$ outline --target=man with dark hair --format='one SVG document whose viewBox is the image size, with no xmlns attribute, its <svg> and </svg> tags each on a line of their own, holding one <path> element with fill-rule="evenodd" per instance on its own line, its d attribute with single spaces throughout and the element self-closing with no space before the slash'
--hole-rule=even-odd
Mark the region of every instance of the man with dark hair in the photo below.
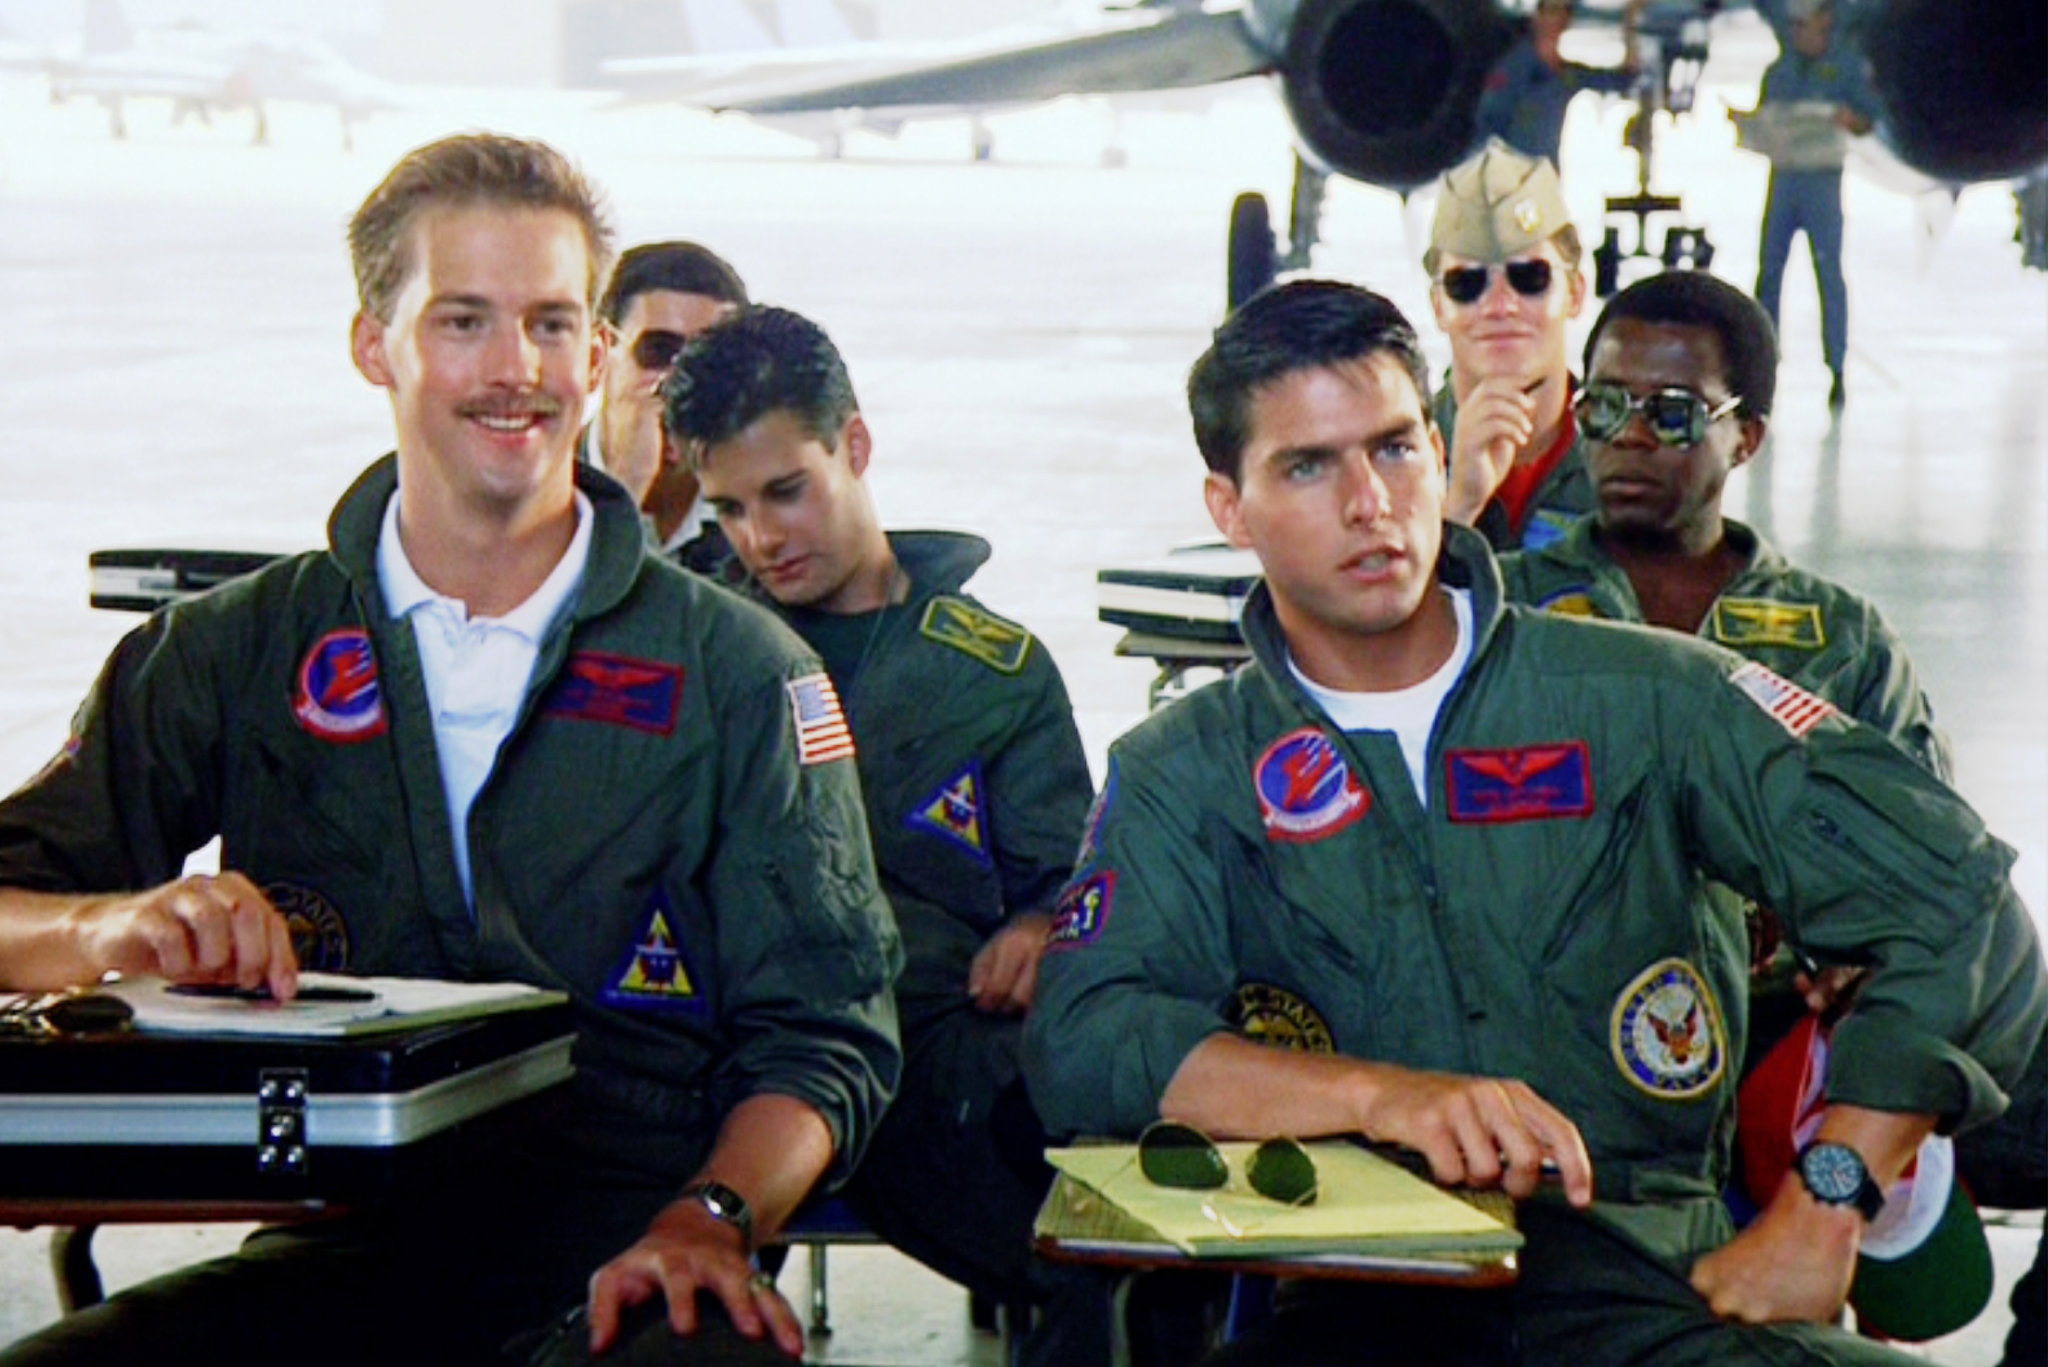
<svg viewBox="0 0 2048 1367">
<path fill-rule="evenodd" d="M 637 245 L 622 254 L 598 303 L 598 318 L 610 348 L 599 415 L 585 428 L 580 453 L 625 485 L 648 519 L 657 543 L 691 569 L 715 573 L 730 551 L 699 498 L 695 476 L 663 443 L 659 384 L 688 338 L 748 303 L 745 287 L 735 270 L 721 258 L 696 243 L 673 241 Z"/>
<path fill-rule="evenodd" d="M 962 592 L 990 551 L 978 536 L 881 530 L 864 480 L 874 443 L 839 351 L 816 323 L 785 310 L 755 307 L 701 334 L 683 351 L 665 388 L 667 435 L 691 463 L 751 583 L 822 656 L 854 735 L 876 862 L 906 945 L 907 965 L 896 986 L 906 1057 L 902 1086 L 843 1196 L 879 1235 L 925 1264 L 997 1302 L 1039 1304 L 1038 1324 L 1021 1345 L 1024 1363 L 1061 1367 L 1108 1361 L 1107 1289 L 1092 1273 L 1054 1267 L 1031 1255 L 1031 1224 L 1051 1176 L 1040 1158 L 1044 1138 L 1018 1076 L 1019 1019 L 1030 1003 L 1054 899 L 1070 868 L 1093 789 L 1061 675 L 1040 642 Z"/>
<path fill-rule="evenodd" d="M 1565 205 L 1554 165 L 1519 153 L 1496 139 L 1444 177 L 1424 266 L 1432 277 L 1431 300 L 1438 324 L 1450 341 L 1452 365 L 1432 411 L 1450 452 L 1446 518 L 1478 529 L 1496 550 L 1546 544 L 1592 507 L 1592 494 L 1570 407 L 1573 385 L 1568 356 L 1568 328 L 1583 308 L 1588 286 L 1580 267 L 1582 247 Z"/>
<path fill-rule="evenodd" d="M 1971 1125 L 1995 1115 L 2048 1017 L 2048 985 L 2029 917 L 2006 881 L 2011 855 L 1955 796 L 1881 737 L 1759 666 L 1679 635 L 1565 620 L 1502 604 L 1499 575 L 1481 538 L 1444 520 L 1443 445 L 1424 408 L 1413 332 L 1385 299 L 1348 286 L 1310 280 L 1268 291 L 1227 320 L 1188 380 L 1211 515 L 1232 543 L 1257 551 L 1266 575 L 1242 611 L 1253 664 L 1153 715 L 1117 745 L 1045 958 L 1024 1047 L 1031 1093 L 1054 1132 L 1134 1134 L 1162 1115 L 1228 1138 L 1358 1134 L 1419 1150 L 1440 1183 L 1503 1187 L 1517 1198 L 1526 1245 L 1512 1290 L 1436 1290 L 1304 1281 L 1284 1285 L 1272 1324 L 1218 1356 L 1225 1363 L 1689 1364 L 1913 1361 L 1833 1329 L 1871 1207 L 1934 1125 Z M 1828 1101 L 1815 1139 L 1755 1224 L 1733 1237 L 1721 1196 L 1747 993 L 1747 942 L 1700 887 L 1713 877 L 1777 907 L 1794 942 L 1820 961 L 1869 964 L 1862 995 L 1835 1032 Z M 1271 1048 L 1247 1014 L 1277 1000 L 1322 1050 Z"/>
<path fill-rule="evenodd" d="M 1760 534 L 1720 512 L 1724 481 L 1759 450 L 1773 403 L 1778 356 L 1774 331 L 1762 307 L 1740 290 L 1704 272 L 1679 271 L 1650 276 L 1613 297 L 1595 323 L 1585 353 L 1586 384 L 1577 401 L 1599 499 L 1597 512 L 1551 546 L 1501 560 L 1506 596 L 1553 613 L 1649 624 L 1705 638 L 1737 651 L 1889 736 L 1930 772 L 1949 781 L 1951 754 L 1902 642 L 1872 603 L 1841 585 L 1788 563 Z M 1972 1187 L 2029 1208 L 2048 1197 L 2048 1135 L 2042 1134 L 2048 1063 L 2037 1050 L 2005 1116 L 1961 1137 L 1956 1149 Z M 1734 909 L 1753 917 L 1761 967 L 1749 1057 L 1757 1058 L 1830 989 L 1793 972 L 1790 954 L 1774 954 L 1774 919 L 1740 900 Z M 2042 1261 L 2015 1297 L 2015 1344 L 2040 1341 Z M 1733 405 L 1726 422 L 1713 415 Z"/>
<path fill-rule="evenodd" d="M 370 467 L 335 509 L 329 550 L 297 556 L 158 613 L 118 646 L 53 764 L 0 805 L 0 921 L 88 921 L 147 911 L 206 928 L 218 947 L 192 976 L 294 991 L 296 968 L 528 983 L 569 993 L 577 1026 L 575 1079 L 518 1107 L 383 1202 L 331 1221 L 259 1232 L 235 1255 L 137 1287 L 0 1354 L 6 1364 L 133 1363 L 173 1356 L 212 1363 L 421 1364 L 492 1362 L 508 1338 L 562 1305 L 580 1307 L 539 1345 L 552 1365 L 616 1347 L 632 1363 L 773 1364 L 802 1349 L 801 1327 L 747 1258 L 824 1174 L 851 1168 L 901 1066 L 888 990 L 901 951 L 873 875 L 850 750 L 815 739 L 838 718 L 817 660 L 775 620 L 652 554 L 629 499 L 573 460 L 579 415 L 605 356 L 590 311 L 608 240 L 594 191 L 562 155 L 539 143 L 472 134 L 417 149 L 370 195 L 352 226 L 363 306 L 350 332 L 355 365 L 392 400 L 397 452 Z M 186 854 L 219 835 L 222 876 L 179 876 Z"/>
</svg>

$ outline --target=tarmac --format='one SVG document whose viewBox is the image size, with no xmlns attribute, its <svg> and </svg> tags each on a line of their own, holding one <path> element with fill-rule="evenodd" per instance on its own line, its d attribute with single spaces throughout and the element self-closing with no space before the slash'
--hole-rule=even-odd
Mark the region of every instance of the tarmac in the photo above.
<svg viewBox="0 0 2048 1367">
<path fill-rule="evenodd" d="M 1098 776 L 1108 742 L 1143 715 L 1150 667 L 1114 654 L 1118 631 L 1095 620 L 1095 570 L 1211 534 L 1181 392 L 1186 371 L 1222 314 L 1224 229 L 1232 195 L 1256 187 L 1283 204 L 1290 169 L 1284 114 L 1263 86 L 1231 87 L 1205 109 L 1123 113 L 1084 99 L 994 118 L 996 164 L 970 164 L 965 119 L 915 124 L 894 144 L 854 133 L 838 162 L 775 130 L 673 109 L 611 110 L 591 96 L 462 90 L 364 124 L 348 153 L 327 111 L 275 108 L 267 147 L 249 147 L 243 122 L 172 125 L 167 106 L 136 105 L 121 143 L 89 104 L 52 108 L 35 79 L 0 78 L 0 454 L 0 788 L 23 782 L 53 754 L 107 651 L 135 619 L 86 607 L 86 553 L 140 545 L 288 550 L 318 544 L 334 497 L 391 439 L 385 403 L 349 366 L 345 334 L 354 303 L 342 233 L 349 212 L 402 151 L 450 130 L 483 126 L 545 137 L 574 153 L 609 192 L 623 239 L 698 238 L 733 259 L 756 295 L 821 320 L 846 353 L 877 447 L 870 478 L 886 524 L 976 529 L 996 548 L 974 592 L 1037 633 L 1063 669 Z M 2014 878 L 2038 920 L 2048 906 L 2048 541 L 2048 276 L 2021 272 L 2006 188 L 1968 189 L 1934 242 L 1912 200 L 1853 177 L 1848 186 L 1849 406 L 1830 415 L 1811 272 L 1797 256 L 1785 285 L 1783 371 L 1770 448 L 1732 481 L 1726 507 L 1791 556 L 1872 596 L 1907 641 L 1957 753 L 1959 787 L 2018 855 Z M 817 1361 L 937 1365 L 994 1362 L 993 1340 L 968 1328 L 964 1296 L 884 1250 L 832 1253 L 834 1334 L 813 1344 Z M 1710 70 L 1700 112 L 1662 138 L 1659 187 L 1681 189 L 1726 278 L 1751 283 L 1766 170 L 1737 150 L 1717 102 L 1747 103 L 1750 91 Z M 1318 271 L 1371 283 L 1410 311 L 1442 364 L 1418 256 L 1428 205 L 1341 183 L 1329 197 Z M 1634 189 L 1635 162 L 1619 148 L 1623 106 L 1584 97 L 1566 127 L 1565 182 L 1589 239 L 1604 196 Z M 0 1232 L 0 1343 L 54 1317 L 42 1231 Z M 225 1245 L 235 1231 L 181 1227 L 103 1232 L 101 1262 L 114 1286 Z M 2003 1336 L 2003 1289 L 2031 1257 L 2038 1215 L 1992 1230 L 2002 1284 L 1994 1312 L 1926 1355 L 1953 1367 L 1989 1367 Z M 1113 135 L 1126 156 L 1119 170 L 1100 164 Z"/>
</svg>

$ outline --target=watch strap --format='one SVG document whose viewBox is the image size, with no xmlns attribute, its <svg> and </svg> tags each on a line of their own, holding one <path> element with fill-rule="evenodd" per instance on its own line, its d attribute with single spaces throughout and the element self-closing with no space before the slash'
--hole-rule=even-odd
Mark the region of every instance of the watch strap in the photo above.
<svg viewBox="0 0 2048 1367">
<path fill-rule="evenodd" d="M 686 1185 L 679 1198 L 694 1201 L 701 1206 L 714 1218 L 735 1228 L 741 1236 L 743 1253 L 750 1257 L 754 1250 L 754 1225 L 752 1212 L 744 1197 L 732 1187 L 712 1179 L 698 1179 Z"/>
</svg>

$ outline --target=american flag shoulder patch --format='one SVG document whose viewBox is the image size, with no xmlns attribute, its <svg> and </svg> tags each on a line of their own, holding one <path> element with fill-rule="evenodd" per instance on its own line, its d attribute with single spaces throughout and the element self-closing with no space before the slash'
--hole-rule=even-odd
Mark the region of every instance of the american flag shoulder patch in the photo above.
<svg viewBox="0 0 2048 1367">
<path fill-rule="evenodd" d="M 1763 665 L 1752 662 L 1742 665 L 1729 680 L 1794 737 L 1803 737 L 1821 721 L 1838 711 L 1832 704 L 1783 678 Z"/>
<path fill-rule="evenodd" d="M 809 766 L 852 757 L 855 752 L 854 742 L 834 687 L 828 675 L 818 672 L 789 681 L 786 685 L 795 724 L 800 764 Z"/>
</svg>

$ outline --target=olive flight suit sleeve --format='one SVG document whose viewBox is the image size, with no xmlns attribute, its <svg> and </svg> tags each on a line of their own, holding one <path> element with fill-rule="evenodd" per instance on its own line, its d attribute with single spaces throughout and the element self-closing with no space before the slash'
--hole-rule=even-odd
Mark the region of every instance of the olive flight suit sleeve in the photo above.
<svg viewBox="0 0 2048 1367">
<path fill-rule="evenodd" d="M 992 852 L 1002 890 L 1004 918 L 1050 911 L 1073 869 L 1077 846 L 1094 790 L 1070 701 L 1058 671 L 1039 640 L 1033 640 L 1029 695 L 1010 741 L 990 761 L 987 774 Z"/>
</svg>

